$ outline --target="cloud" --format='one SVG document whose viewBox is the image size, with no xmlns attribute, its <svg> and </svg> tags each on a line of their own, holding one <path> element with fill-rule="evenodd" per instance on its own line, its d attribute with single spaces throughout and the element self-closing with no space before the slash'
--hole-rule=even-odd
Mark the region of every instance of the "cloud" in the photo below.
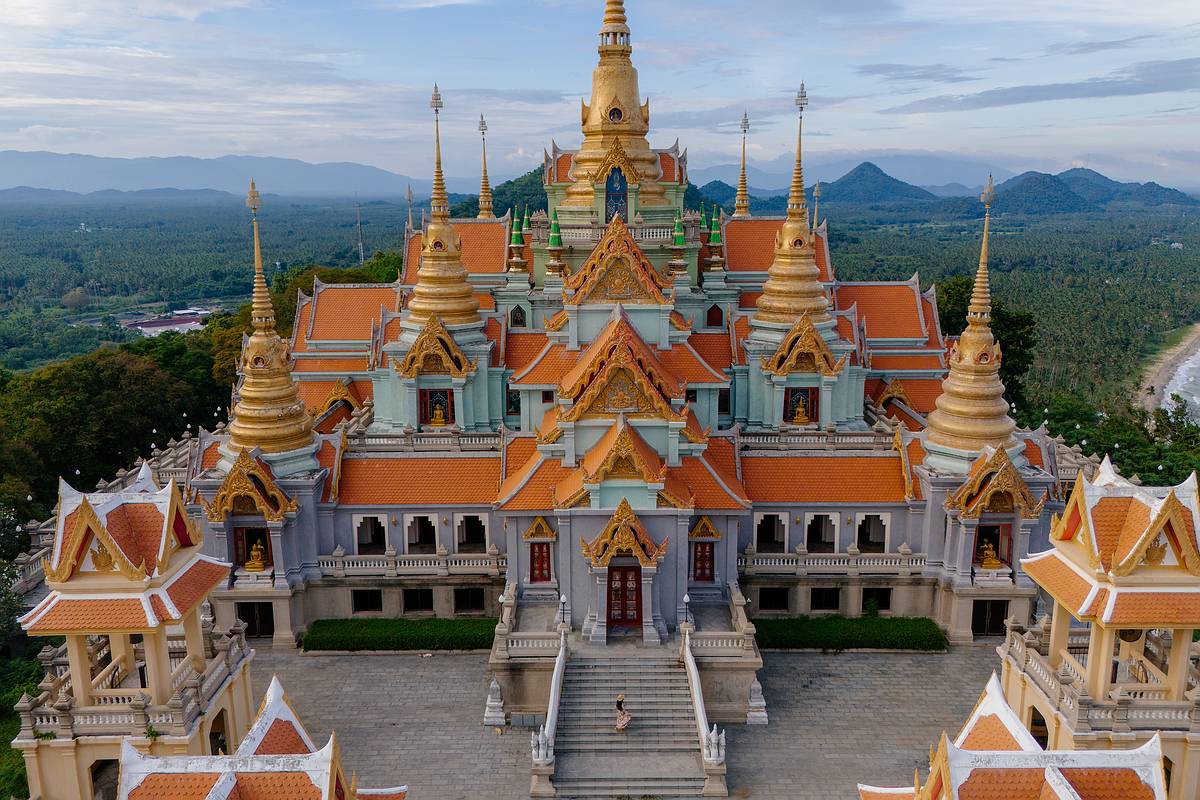
<svg viewBox="0 0 1200 800">
<path fill-rule="evenodd" d="M 863 64 L 855 69 L 860 75 L 884 78 L 891 81 L 934 83 L 954 83 L 978 80 L 976 76 L 970 74 L 961 68 L 941 63 L 924 65 L 911 65 L 892 63 Z"/>
<path fill-rule="evenodd" d="M 1158 38 L 1156 35 L 1146 34 L 1119 39 L 1099 41 L 1088 41 L 1052 44 L 1046 48 L 1046 54 L 1051 55 L 1082 55 L 1127 48 L 1138 42 Z"/>
<path fill-rule="evenodd" d="M 935 96 L 892 108 L 884 109 L 882 113 L 935 113 L 993 108 L 1049 101 L 1146 95 L 1156 93 L 1200 90 L 1200 57 L 1172 60 L 1141 62 L 1107 76 L 1072 82 L 1024 85 L 992 89 L 972 94 Z"/>
</svg>

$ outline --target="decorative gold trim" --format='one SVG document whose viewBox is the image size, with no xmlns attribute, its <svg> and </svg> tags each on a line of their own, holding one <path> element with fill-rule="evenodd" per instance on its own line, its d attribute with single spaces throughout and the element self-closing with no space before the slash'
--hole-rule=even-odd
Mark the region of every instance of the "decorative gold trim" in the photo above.
<svg viewBox="0 0 1200 800">
<path fill-rule="evenodd" d="M 249 499 L 266 520 L 275 522 L 282 521 L 286 513 L 297 511 L 297 503 L 278 487 L 268 472 L 249 456 L 249 450 L 243 449 L 207 509 L 207 518 L 212 522 L 222 522 L 233 510 L 237 500 L 243 498 Z"/>
<path fill-rule="evenodd" d="M 999 495 L 1007 495 L 1012 504 L 1012 509 L 1026 519 L 1038 519 L 1048 498 L 1045 492 L 1040 500 L 1035 501 L 1027 485 L 1003 448 L 996 448 L 988 460 L 980 465 L 978 461 L 960 488 L 946 500 L 947 510 L 957 510 L 963 519 L 977 519 L 987 511 L 993 500 Z"/>
<path fill-rule="evenodd" d="M 403 360 L 395 368 L 400 375 L 413 379 L 420 374 L 435 374 L 463 377 L 475 371 L 476 363 L 469 360 L 447 330 L 438 316 L 434 314 L 429 317 L 417 338 Z"/>
<path fill-rule="evenodd" d="M 622 145 L 620 138 L 614 138 L 604 158 L 589 177 L 589 181 L 594 185 L 600 184 L 606 181 L 613 168 L 620 167 L 629 185 L 639 185 L 642 180 L 640 173 L 632 163 Z M 623 108 L 621 113 L 625 113 Z"/>
<path fill-rule="evenodd" d="M 610 222 L 604 235 L 579 270 L 564 279 L 564 301 L 579 305 L 587 302 L 664 305 L 670 304 L 663 292 L 671 287 L 671 282 L 662 276 L 637 245 L 624 221 L 618 216 Z M 573 298 L 568 296 L 567 291 L 574 292 Z"/>
<path fill-rule="evenodd" d="M 656 545 L 647 533 L 626 499 L 623 499 L 603 531 L 590 543 L 581 537 L 580 542 L 582 553 L 594 567 L 606 567 L 614 556 L 631 556 L 636 558 L 642 567 L 653 567 L 665 557 L 669 543 L 669 537 L 664 539 L 661 545 Z"/>
<path fill-rule="evenodd" d="M 656 416 L 675 422 L 685 421 L 685 416 L 674 411 L 658 389 L 652 383 L 627 349 L 622 349 L 605 366 L 575 403 L 561 418 L 564 422 L 573 422 L 585 417 L 609 417 L 623 413 L 627 416 L 651 417 Z"/>
<path fill-rule="evenodd" d="M 321 407 L 316 416 L 320 416 L 326 413 L 335 405 L 339 402 L 346 402 L 356 411 L 361 410 L 361 404 L 349 390 L 349 386 L 341 381 L 336 382 L 323 402 Z"/>
<path fill-rule="evenodd" d="M 664 483 L 667 471 L 665 464 L 656 472 L 652 470 L 651 465 L 636 445 L 633 439 L 634 434 L 628 424 L 623 426 L 599 466 L 590 473 L 584 470 L 586 483 L 594 484 L 613 479 L 640 479 L 647 483 Z"/>
<path fill-rule="evenodd" d="M 912 476 L 910 461 L 907 448 L 903 440 L 901 429 L 902 425 L 897 425 L 893 442 L 892 449 L 898 453 L 901 461 L 905 485 L 905 499 L 909 501 L 914 500 L 916 496 L 914 482 Z"/>
<path fill-rule="evenodd" d="M 824 339 L 816 329 L 808 314 L 803 313 L 782 340 L 775 354 L 768 358 L 761 359 L 761 364 L 764 371 L 777 376 L 783 376 L 799 372 L 804 373 L 818 373 L 826 377 L 833 377 L 841 372 L 848 358 L 844 354 L 840 360 L 836 360 Z"/>
<path fill-rule="evenodd" d="M 1200 556 L 1188 531 L 1185 515 L 1192 513 L 1181 503 L 1173 489 L 1164 501 L 1160 509 L 1138 541 L 1124 558 L 1112 567 L 1112 575 L 1119 577 L 1129 575 L 1142 566 L 1160 566 L 1165 558 L 1165 547 L 1169 545 L 1174 552 L 1181 567 L 1193 575 L 1200 576 Z M 1166 541 L 1159 542 L 1160 537 Z"/>
<path fill-rule="evenodd" d="M 565 327 L 569 319 L 569 315 L 565 308 L 546 319 L 544 324 L 547 331 L 556 332 Z"/>
<path fill-rule="evenodd" d="M 709 516 L 703 514 L 689 532 L 689 539 L 721 539 L 721 535 L 712 522 Z"/>
<path fill-rule="evenodd" d="M 893 378 L 887 385 L 876 403 L 878 407 L 882 409 L 889 400 L 896 400 L 904 404 L 910 408 L 914 407 L 899 378 Z"/>
<path fill-rule="evenodd" d="M 53 567 L 50 559 L 42 559 L 42 566 L 47 582 L 64 582 L 74 574 L 92 539 L 103 545 L 117 568 L 124 577 L 132 581 L 143 581 L 146 576 L 145 563 L 133 565 L 108 531 L 85 496 L 75 512 L 75 523 L 70 531 L 64 529 L 61 541 L 59 567 Z"/>
<path fill-rule="evenodd" d="M 521 538 L 526 541 L 536 540 L 543 541 L 554 541 L 558 538 L 556 533 L 543 516 L 538 516 L 524 533 Z"/>
</svg>

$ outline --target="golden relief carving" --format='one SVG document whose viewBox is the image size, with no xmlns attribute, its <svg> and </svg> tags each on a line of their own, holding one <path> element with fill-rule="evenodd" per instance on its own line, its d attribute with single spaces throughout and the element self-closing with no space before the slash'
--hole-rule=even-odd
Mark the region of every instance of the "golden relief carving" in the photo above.
<svg viewBox="0 0 1200 800">
<path fill-rule="evenodd" d="M 996 448 L 985 463 L 976 462 L 963 485 L 946 500 L 946 509 L 959 511 L 961 517 L 967 519 L 978 519 L 983 513 L 991 511 L 1006 512 L 1016 511 L 1023 519 L 1038 519 L 1048 497 L 1045 492 L 1040 500 L 1035 501 L 1027 485 L 1003 448 Z"/>
<path fill-rule="evenodd" d="M 91 561 L 96 570 L 100 572 L 109 572 L 114 570 L 114 557 L 101 540 L 96 540 L 96 548 L 91 555 Z"/>
<path fill-rule="evenodd" d="M 317 416 L 324 414 L 340 402 L 344 402 L 348 404 L 356 411 L 361 408 L 361 404 L 350 391 L 346 383 L 338 380 L 334 385 L 320 407 Z"/>
<path fill-rule="evenodd" d="M 804 312 L 781 342 L 776 352 L 769 358 L 762 358 L 761 363 L 763 371 L 779 376 L 783 376 L 795 373 L 818 373 L 826 377 L 833 377 L 841 372 L 846 362 L 845 354 L 840 360 L 835 359 L 828 345 L 817 330 L 808 314 Z"/>
<path fill-rule="evenodd" d="M 404 377 L 414 378 L 421 374 L 448 375 L 452 377 L 463 377 L 475 371 L 476 364 L 468 359 L 442 323 L 441 319 L 436 315 L 432 315 L 426 322 L 414 343 L 403 360 L 396 365 L 395 370 Z"/>
<path fill-rule="evenodd" d="M 618 414 L 630 416 L 653 416 L 672 421 L 685 421 L 683 414 L 675 412 L 667 401 L 627 352 L 618 354 L 590 384 L 571 408 L 561 418 L 567 422 L 574 422 L 584 417 L 611 416 Z"/>
<path fill-rule="evenodd" d="M 914 500 L 916 493 L 912 474 L 910 461 L 907 448 L 903 440 L 902 431 L 902 426 L 897 424 L 892 446 L 892 449 L 898 453 L 900 458 L 905 485 L 905 500 Z"/>
<path fill-rule="evenodd" d="M 689 533 L 689 539 L 720 539 L 721 535 L 707 515 L 704 515 L 698 520 Z"/>
<path fill-rule="evenodd" d="M 877 404 L 878 408 L 884 408 L 887 402 L 891 400 L 896 400 L 913 409 L 913 404 L 899 379 L 892 379 L 878 399 Z"/>
<path fill-rule="evenodd" d="M 546 319 L 545 324 L 546 331 L 558 331 L 565 327 L 569 319 L 568 313 L 564 308 L 552 316 Z"/>
<path fill-rule="evenodd" d="M 543 516 L 538 516 L 524 533 L 522 537 L 524 541 L 538 540 L 549 541 L 553 541 L 557 538 L 556 533 Z"/>
<path fill-rule="evenodd" d="M 1138 541 L 1118 563 L 1114 564 L 1112 573 L 1119 577 L 1132 573 L 1140 566 L 1160 566 L 1164 564 L 1168 546 L 1173 551 L 1180 566 L 1192 575 L 1200 576 L 1200 553 L 1195 546 L 1193 537 L 1187 534 L 1191 511 L 1180 502 L 1176 494 L 1172 489 Z"/>
<path fill-rule="evenodd" d="M 603 160 L 591 174 L 589 180 L 596 186 L 604 183 L 614 168 L 619 168 L 630 185 L 640 184 L 642 179 L 640 173 L 630 160 L 619 138 L 614 138 Z"/>
<path fill-rule="evenodd" d="M 646 532 L 627 500 L 623 499 L 603 531 L 590 543 L 581 537 L 580 542 L 582 553 L 594 567 L 606 567 L 614 556 L 628 556 L 636 558 L 642 567 L 652 567 L 664 558 L 668 548 L 669 537 L 664 539 L 661 545 L 656 545 Z"/>
<path fill-rule="evenodd" d="M 114 564 L 123 576 L 132 581 L 143 581 L 147 575 L 144 561 L 138 565 L 132 564 L 110 535 L 88 500 L 85 496 L 74 513 L 74 523 L 70 530 L 64 529 L 61 544 L 59 565 L 54 568 L 50 559 L 42 559 L 42 568 L 47 582 L 63 582 L 72 577 L 91 541 L 110 556 L 110 569 Z M 109 571 L 100 568 L 93 553 L 93 564 L 100 571 Z"/>
<path fill-rule="evenodd" d="M 630 325 L 623 318 L 614 330 L 598 339 L 589 349 L 595 350 L 582 372 L 568 385 L 560 385 L 559 396 L 566 399 L 575 399 L 601 375 L 609 374 L 615 366 L 625 366 L 642 377 L 638 382 L 668 398 L 682 397 L 684 388 L 666 369 L 639 339 Z"/>
<path fill-rule="evenodd" d="M 635 435 L 623 421 L 619 421 L 621 428 L 602 462 L 590 473 L 585 472 L 585 483 L 595 484 L 605 480 L 620 479 L 642 480 L 647 483 L 664 483 L 667 471 L 665 465 L 654 465 L 649 459 L 654 457 L 641 452 L 634 440 Z"/>
<path fill-rule="evenodd" d="M 296 500 L 287 496 L 276 484 L 268 472 L 249 456 L 249 451 L 243 448 L 207 509 L 207 518 L 213 522 L 222 522 L 230 512 L 247 513 L 260 512 L 267 521 L 283 521 L 285 513 L 297 511 Z"/>
<path fill-rule="evenodd" d="M 1165 560 L 1167 552 L 1168 544 L 1166 540 L 1160 537 L 1160 539 L 1146 548 L 1141 563 L 1146 566 L 1161 566 Z"/>
<path fill-rule="evenodd" d="M 665 305 L 670 304 L 663 292 L 671 287 L 671 282 L 660 274 L 638 246 L 620 216 L 613 218 L 602 238 L 579 270 L 564 279 L 564 299 L 577 305 L 588 302 L 615 302 Z"/>
</svg>

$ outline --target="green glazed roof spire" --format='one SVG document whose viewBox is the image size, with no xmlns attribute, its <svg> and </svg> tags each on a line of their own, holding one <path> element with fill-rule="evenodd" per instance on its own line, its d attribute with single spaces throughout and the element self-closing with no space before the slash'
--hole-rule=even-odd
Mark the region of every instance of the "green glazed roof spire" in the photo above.
<svg viewBox="0 0 1200 800">
<path fill-rule="evenodd" d="M 530 211 L 529 206 L 527 203 L 525 210 L 522 227 L 522 231 L 526 232 L 531 230 Z"/>
<path fill-rule="evenodd" d="M 524 238 L 522 234 L 521 221 L 518 209 L 514 206 L 512 214 L 512 235 L 510 241 L 510 246 L 524 246 Z"/>
<path fill-rule="evenodd" d="M 702 202 L 701 209 L 701 231 L 707 231 L 710 229 L 710 225 L 706 207 Z"/>
<path fill-rule="evenodd" d="M 685 234 L 680 211 L 676 209 L 674 227 L 674 234 L 673 247 L 685 247 L 686 243 Z"/>
<path fill-rule="evenodd" d="M 711 234 L 709 242 L 710 246 L 718 246 L 722 245 L 722 239 L 719 210 L 717 206 L 714 206 L 714 212 L 712 221 Z"/>
<path fill-rule="evenodd" d="M 563 246 L 557 211 L 556 209 L 552 215 L 548 245 L 549 248 L 557 249 L 561 249 Z"/>
</svg>

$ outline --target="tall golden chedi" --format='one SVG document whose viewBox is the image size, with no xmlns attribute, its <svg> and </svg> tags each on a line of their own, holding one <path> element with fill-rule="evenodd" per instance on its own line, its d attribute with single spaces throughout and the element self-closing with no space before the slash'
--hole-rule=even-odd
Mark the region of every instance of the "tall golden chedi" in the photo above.
<svg viewBox="0 0 1200 800">
<path fill-rule="evenodd" d="M 286 475 L 317 467 L 312 455 L 315 448 L 311 419 L 298 395 L 297 385 L 292 375 L 288 343 L 278 335 L 273 307 L 264 275 L 257 213 L 262 201 L 252 180 L 246 202 L 252 213 L 254 263 L 255 270 L 252 300 L 252 333 L 243 347 L 240 366 L 242 378 L 229 427 L 230 438 L 222 450 L 224 464 L 231 465 L 243 449 L 252 450 L 257 448 L 271 461 L 277 475 Z"/>
<path fill-rule="evenodd" d="M 412 298 L 408 305 L 409 321 L 422 324 L 435 315 L 446 325 L 481 323 L 479 305 L 461 260 L 460 239 L 450 222 L 449 204 L 442 167 L 440 140 L 440 112 L 444 105 L 437 85 L 435 85 L 430 105 L 435 114 L 435 163 L 433 189 L 431 199 L 431 220 L 423 236 L 420 264 Z"/>
<path fill-rule="evenodd" d="M 486 141 L 487 124 L 481 113 L 479 123 L 482 145 L 482 162 L 481 185 L 478 204 L 479 208 L 478 219 L 494 219 L 493 204 L 493 196 L 488 175 Z"/>
<path fill-rule="evenodd" d="M 929 416 L 926 463 L 943 471 L 965 473 L 985 447 L 1003 448 L 1013 457 L 1020 448 L 1014 437 L 1015 423 L 1009 415 L 1009 406 L 1004 397 L 1005 388 L 999 376 L 1003 353 L 990 328 L 991 302 L 988 262 L 988 247 L 990 227 L 990 207 L 995 195 L 991 176 L 981 198 L 986 208 L 980 259 L 967 315 L 967 327 L 951 350 L 949 374 L 943 382 L 943 392 L 936 401 L 936 408 Z"/>
<path fill-rule="evenodd" d="M 769 268 L 762 295 L 756 301 L 757 310 L 752 320 L 756 328 L 761 323 L 768 323 L 765 327 L 780 326 L 788 328 L 806 313 L 817 328 L 832 328 L 829 298 L 820 282 L 820 271 L 816 261 L 814 238 L 809 218 L 804 183 L 802 158 L 803 114 L 808 102 L 803 82 L 795 100 L 800 115 L 794 171 L 787 209 L 787 218 L 777 235 L 773 262 Z"/>
<path fill-rule="evenodd" d="M 591 103 L 581 102 L 583 142 L 575 158 L 575 183 L 568 188 L 563 206 L 586 207 L 594 204 L 596 182 L 602 182 L 601 167 L 611 158 L 628 163 L 637 174 L 624 176 L 631 182 L 639 182 L 639 204 L 647 206 L 665 206 L 668 202 L 664 189 L 656 180 L 660 172 L 659 158 L 651 149 L 647 139 L 649 128 L 649 101 L 641 102 L 638 73 L 632 62 L 631 32 L 627 22 L 623 0 L 607 0 L 602 28 L 600 32 L 599 63 L 593 73 Z"/>
</svg>

